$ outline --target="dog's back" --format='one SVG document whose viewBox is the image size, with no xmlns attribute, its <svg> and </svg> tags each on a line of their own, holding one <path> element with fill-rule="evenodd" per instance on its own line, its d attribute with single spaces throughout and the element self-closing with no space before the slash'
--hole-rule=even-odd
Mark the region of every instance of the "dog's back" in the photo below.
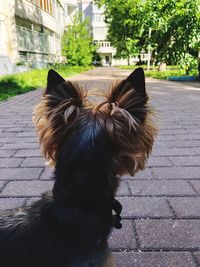
<svg viewBox="0 0 200 267">
<path fill-rule="evenodd" d="M 112 218 L 103 218 L 94 213 L 88 213 L 82 209 L 59 207 L 55 202 L 50 194 L 45 194 L 42 199 L 34 203 L 29 207 L 2 212 L 0 214 L 0 267 L 7 267 L 78 267 L 103 266 L 108 256 L 107 245 L 107 237 L 111 229 L 111 222 Z"/>
</svg>

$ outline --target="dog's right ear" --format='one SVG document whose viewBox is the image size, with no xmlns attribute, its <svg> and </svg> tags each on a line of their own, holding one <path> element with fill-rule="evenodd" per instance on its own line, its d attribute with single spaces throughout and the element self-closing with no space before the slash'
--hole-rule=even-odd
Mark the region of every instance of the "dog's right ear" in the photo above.
<svg viewBox="0 0 200 267">
<path fill-rule="evenodd" d="M 51 95 L 56 96 L 63 99 L 74 98 L 80 98 L 80 91 L 77 84 L 69 81 L 67 81 L 58 74 L 57 72 L 52 69 L 50 69 L 47 76 L 47 86 L 44 94 L 46 95 L 47 94 Z"/>
<path fill-rule="evenodd" d="M 57 72 L 52 69 L 50 69 L 47 76 L 47 93 L 50 93 L 51 91 L 52 90 L 56 88 L 56 87 L 66 81 L 57 73 Z"/>
</svg>

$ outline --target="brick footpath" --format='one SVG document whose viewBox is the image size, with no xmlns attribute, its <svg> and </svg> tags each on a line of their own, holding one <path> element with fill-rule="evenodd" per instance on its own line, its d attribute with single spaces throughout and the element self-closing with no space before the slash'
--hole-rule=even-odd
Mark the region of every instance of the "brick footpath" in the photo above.
<svg viewBox="0 0 200 267">
<path fill-rule="evenodd" d="M 123 228 L 119 230 L 114 230 L 110 238 L 109 242 L 117 263 L 117 267 L 195 267 L 200 266 L 200 83 L 179 83 L 147 79 L 147 89 L 152 99 L 152 103 L 158 111 L 160 130 L 152 155 L 145 170 L 139 173 L 134 177 L 123 177 L 118 193 L 118 198 L 123 205 Z M 41 156 L 31 119 L 32 108 L 38 101 L 41 94 L 41 89 L 23 95 L 17 96 L 7 101 L 0 103 L 0 209 L 12 208 L 29 204 L 40 196 L 42 192 L 52 188 L 51 171 L 45 165 L 45 161 Z M 85 84 L 90 88 L 106 89 L 113 78 L 129 75 L 127 71 L 121 71 L 114 68 L 98 68 L 83 75 L 72 78 Z"/>
</svg>

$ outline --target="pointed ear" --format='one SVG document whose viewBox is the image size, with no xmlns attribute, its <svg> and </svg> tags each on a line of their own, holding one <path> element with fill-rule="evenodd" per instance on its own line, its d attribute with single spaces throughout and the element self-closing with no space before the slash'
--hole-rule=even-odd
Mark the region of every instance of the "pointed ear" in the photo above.
<svg viewBox="0 0 200 267">
<path fill-rule="evenodd" d="M 47 80 L 47 86 L 45 91 L 44 94 L 45 95 L 47 94 L 52 95 L 64 100 L 65 99 L 74 98 L 81 99 L 82 97 L 82 93 L 77 83 L 73 82 L 67 81 L 60 76 L 57 72 L 51 69 L 50 69 L 48 73 Z"/>
<path fill-rule="evenodd" d="M 134 70 L 128 77 L 125 81 L 125 83 L 128 82 L 130 82 L 133 86 L 135 90 L 139 93 L 140 93 L 145 96 L 146 94 L 145 78 L 144 71 L 142 68 L 138 68 Z"/>
<path fill-rule="evenodd" d="M 144 72 L 142 68 L 139 68 L 132 72 L 132 73 L 128 78 L 117 83 L 113 83 L 112 89 L 109 95 L 108 94 L 108 99 L 112 106 L 111 115 L 116 115 L 117 117 L 117 112 L 119 113 L 117 110 L 116 106 L 121 109 L 128 111 L 130 115 L 136 119 L 137 121 L 144 122 L 148 110 L 147 106 L 148 98 L 145 87 L 145 81 Z M 112 104 L 113 102 L 115 105 Z"/>
<path fill-rule="evenodd" d="M 115 103 L 116 102 L 121 103 L 121 107 L 125 106 L 125 99 L 132 98 L 132 102 L 133 104 L 133 99 L 139 98 L 138 101 L 140 100 L 140 105 L 142 101 L 143 103 L 147 102 L 148 98 L 146 91 L 145 83 L 145 79 L 144 72 L 142 68 L 138 68 L 132 72 L 127 78 L 119 82 L 114 83 L 112 87 L 112 89 L 108 97 L 111 103 Z"/>
<path fill-rule="evenodd" d="M 66 81 L 57 73 L 57 72 L 52 69 L 50 69 L 48 73 L 47 80 L 47 88 L 46 93 L 50 93 L 52 89 L 55 89 L 56 87 Z"/>
</svg>

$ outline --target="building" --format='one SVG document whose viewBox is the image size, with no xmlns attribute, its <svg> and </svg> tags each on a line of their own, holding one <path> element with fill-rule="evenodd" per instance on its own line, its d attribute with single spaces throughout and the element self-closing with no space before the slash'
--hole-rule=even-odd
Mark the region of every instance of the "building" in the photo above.
<svg viewBox="0 0 200 267">
<path fill-rule="evenodd" d="M 49 62 L 58 61 L 62 59 L 61 52 L 61 39 L 65 25 L 64 6 L 63 1 L 59 0 L 7 0 L 5 1 L 0 1 L 0 32 L 1 36 L 0 41 L 0 74 L 5 74 L 12 73 L 21 69 L 29 67 L 40 67 L 44 66 Z"/>
<path fill-rule="evenodd" d="M 72 25 L 74 16 L 76 15 L 79 10 L 78 9 L 78 0 L 64 0 L 65 17 L 65 26 Z"/>
<path fill-rule="evenodd" d="M 99 8 L 95 5 L 93 1 L 89 0 L 79 0 L 79 9 L 82 14 L 83 21 L 85 18 L 89 18 L 90 25 L 90 29 L 93 39 L 94 43 L 96 43 L 98 47 L 98 51 L 101 56 L 102 60 L 102 65 L 106 66 L 113 65 L 113 57 L 116 52 L 116 48 L 112 47 L 109 41 L 107 41 L 107 34 L 108 28 L 105 22 L 104 9 L 104 7 Z"/>
<path fill-rule="evenodd" d="M 98 51 L 101 56 L 102 60 L 102 62 L 101 62 L 103 66 L 110 66 L 127 65 L 129 60 L 125 59 L 117 59 L 115 58 L 116 52 L 116 48 L 114 48 L 108 40 L 107 37 L 108 31 L 108 27 L 106 23 L 105 22 L 105 16 L 104 14 L 105 8 L 104 6 L 100 7 L 96 6 L 93 0 L 79 0 L 78 2 L 79 6 L 79 10 L 82 14 L 82 18 L 85 19 L 85 18 L 89 18 L 90 24 L 90 29 L 93 39 L 94 43 L 96 43 L 98 47 Z M 141 59 L 142 61 L 146 61 L 147 59 L 147 55 L 141 52 L 140 59 L 138 57 L 134 57 L 130 58 L 130 64 L 133 64 L 137 62 Z"/>
</svg>

